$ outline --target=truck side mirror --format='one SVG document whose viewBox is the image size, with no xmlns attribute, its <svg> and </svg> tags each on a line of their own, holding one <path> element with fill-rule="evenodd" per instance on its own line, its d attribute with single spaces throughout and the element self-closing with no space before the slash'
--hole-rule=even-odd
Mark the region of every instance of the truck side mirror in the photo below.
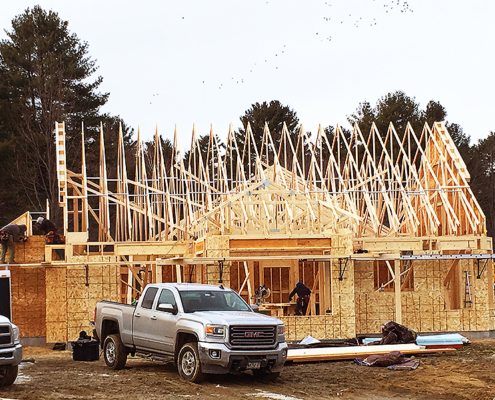
<svg viewBox="0 0 495 400">
<path fill-rule="evenodd" d="M 251 304 L 250 306 L 253 311 L 257 313 L 259 313 L 259 306 L 256 304 Z"/>
<path fill-rule="evenodd" d="M 165 304 L 159 304 L 157 308 L 158 311 L 168 312 L 174 314 L 174 316 L 177 312 L 177 306 L 175 305 L 167 304 L 163 303 Z"/>
</svg>

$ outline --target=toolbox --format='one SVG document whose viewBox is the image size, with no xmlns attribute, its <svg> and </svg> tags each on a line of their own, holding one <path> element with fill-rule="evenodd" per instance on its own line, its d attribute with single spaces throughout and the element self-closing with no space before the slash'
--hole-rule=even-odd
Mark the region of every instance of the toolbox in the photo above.
<svg viewBox="0 0 495 400">
<path fill-rule="evenodd" d="M 95 361 L 99 359 L 99 342 L 94 339 L 80 339 L 72 342 L 73 356 L 73 361 Z"/>
</svg>

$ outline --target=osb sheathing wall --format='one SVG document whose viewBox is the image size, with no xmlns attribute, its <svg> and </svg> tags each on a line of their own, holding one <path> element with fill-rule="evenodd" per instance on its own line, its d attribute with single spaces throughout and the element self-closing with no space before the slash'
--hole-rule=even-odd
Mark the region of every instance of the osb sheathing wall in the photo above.
<svg viewBox="0 0 495 400">
<path fill-rule="evenodd" d="M 15 324 L 19 326 L 21 337 L 42 337 L 46 335 L 45 320 L 46 311 L 45 306 L 46 291 L 45 280 L 45 271 L 44 267 L 24 267 L 16 265 L 9 267 L 11 274 L 12 308 L 12 319 Z M 27 242 L 23 243 L 16 243 L 15 256 L 16 263 L 39 263 L 43 261 L 44 254 L 45 240 L 44 236 L 30 236 Z M 7 260 L 9 255 L 7 251 Z"/>
<path fill-rule="evenodd" d="M 94 329 L 89 324 L 94 318 L 94 310 L 97 302 L 101 300 L 120 301 L 120 284 L 119 267 L 115 265 L 75 265 L 73 266 L 52 266 L 46 268 L 46 342 L 63 342 L 76 340 L 79 336 L 79 332 L 83 330 L 89 333 Z M 74 256 L 69 262 L 77 263 L 86 262 L 97 262 L 102 261 L 115 262 L 116 258 L 112 256 Z"/>
<path fill-rule="evenodd" d="M 205 257 L 229 257 L 229 237 L 227 236 L 213 235 L 215 236 L 210 236 L 205 239 L 206 251 Z M 220 278 L 219 267 L 218 265 L 207 265 L 206 268 L 206 280 L 204 283 L 217 285 Z M 224 264 L 224 272 L 222 276 L 222 280 L 224 285 L 228 287 L 230 286 L 230 276 L 229 271 L 228 264 Z"/>
<path fill-rule="evenodd" d="M 341 266 L 336 259 L 331 264 L 332 298 L 332 305 L 331 314 L 327 315 L 304 316 L 306 317 L 296 316 L 280 317 L 286 327 L 286 336 L 287 340 L 300 340 L 309 335 L 319 339 L 340 339 L 351 338 L 355 336 L 356 317 L 355 312 L 354 271 L 354 267 L 352 262 L 348 262 L 345 271 L 342 276 L 342 280 L 339 279 Z"/>
<path fill-rule="evenodd" d="M 445 305 L 445 298 L 444 281 L 452 264 L 451 260 L 421 260 L 413 261 L 414 285 L 414 291 L 402 291 L 401 295 L 402 313 L 402 324 L 418 332 L 482 331 L 494 329 L 488 306 L 488 275 L 486 270 L 477 280 L 477 260 L 460 260 L 459 270 L 461 271 L 460 290 L 461 309 L 448 310 Z M 355 268 L 356 334 L 380 333 L 382 324 L 388 320 L 395 320 L 395 291 L 374 291 L 373 262 L 367 261 L 355 261 Z M 465 274 L 466 269 L 470 275 L 472 308 L 464 305 L 466 283 Z"/>
</svg>

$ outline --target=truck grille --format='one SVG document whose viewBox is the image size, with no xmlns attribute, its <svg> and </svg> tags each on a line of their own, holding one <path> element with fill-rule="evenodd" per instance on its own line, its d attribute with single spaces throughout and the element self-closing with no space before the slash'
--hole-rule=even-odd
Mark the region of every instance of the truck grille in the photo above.
<svg viewBox="0 0 495 400">
<path fill-rule="evenodd" d="M 12 342 L 11 337 L 10 326 L 8 325 L 0 325 L 0 346 L 3 345 L 9 344 L 9 346 Z"/>
<path fill-rule="evenodd" d="M 229 342 L 232 347 L 267 347 L 275 345 L 276 341 L 276 326 L 231 326 L 230 329 Z"/>
</svg>

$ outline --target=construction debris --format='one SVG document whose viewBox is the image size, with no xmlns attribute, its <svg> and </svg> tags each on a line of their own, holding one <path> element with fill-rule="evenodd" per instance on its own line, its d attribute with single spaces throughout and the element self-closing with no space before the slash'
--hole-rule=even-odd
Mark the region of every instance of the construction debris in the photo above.
<svg viewBox="0 0 495 400">
<path fill-rule="evenodd" d="M 379 355 L 371 355 L 365 358 L 358 358 L 354 359 L 354 362 L 359 365 L 370 366 L 385 367 L 389 367 L 390 369 L 403 370 L 412 370 L 416 369 L 419 365 L 419 360 L 412 358 L 405 357 L 400 351 L 393 351 L 388 353 Z"/>
</svg>

